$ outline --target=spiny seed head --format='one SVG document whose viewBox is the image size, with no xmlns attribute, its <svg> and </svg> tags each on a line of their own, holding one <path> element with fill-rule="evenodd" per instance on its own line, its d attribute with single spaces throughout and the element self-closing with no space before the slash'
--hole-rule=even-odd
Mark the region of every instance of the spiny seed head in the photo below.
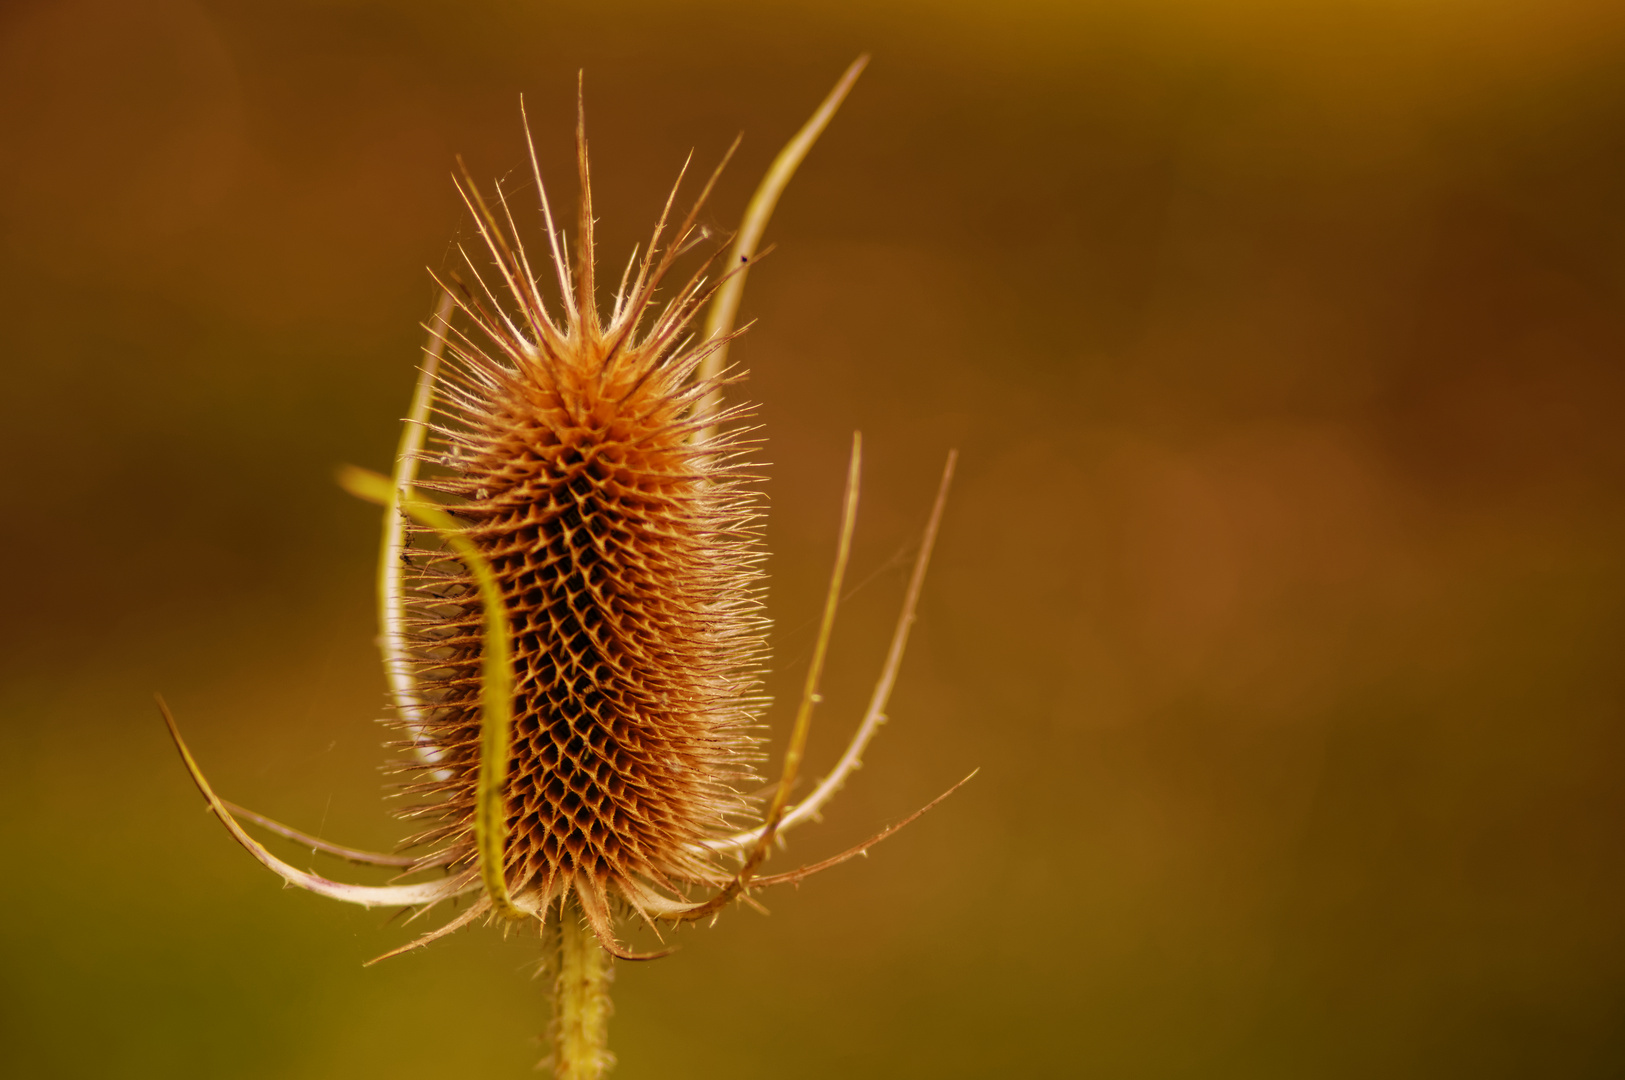
<svg viewBox="0 0 1625 1080">
<path fill-rule="evenodd" d="M 653 296 L 677 255 L 695 238 L 694 213 L 661 245 L 664 216 L 629 288 L 624 280 L 611 317 L 603 321 L 594 307 L 591 196 L 583 141 L 581 233 L 573 275 L 555 241 L 563 312 L 549 312 L 518 239 L 505 236 L 470 181 L 464 191 L 483 224 L 494 271 L 469 260 L 475 283 L 455 290 L 472 328 L 452 330 L 446 347 L 453 367 L 437 375 L 437 414 L 424 460 L 438 470 L 417 485 L 453 498 L 455 515 L 501 585 L 513 652 L 512 753 L 503 792 L 506 815 L 505 876 L 515 908 L 535 912 L 572 891 L 592 911 L 617 898 L 643 910 L 654 886 L 681 902 L 677 886 L 726 882 L 701 845 L 751 811 L 737 787 L 751 781 L 764 635 L 754 523 L 761 514 L 734 435 L 695 437 L 723 417 L 695 409 L 711 386 L 693 379 L 694 368 L 719 342 L 692 343 L 684 333 L 709 292 L 700 271 L 659 308 Z M 422 753 L 412 791 L 438 798 L 407 813 L 439 820 L 412 841 L 442 845 L 427 861 L 467 874 L 475 868 L 474 819 L 480 764 L 482 643 L 487 629 L 476 584 L 466 564 L 418 530 L 412 628 L 423 711 L 409 731 Z M 494 275 L 505 285 L 504 304 L 484 281 Z"/>
</svg>

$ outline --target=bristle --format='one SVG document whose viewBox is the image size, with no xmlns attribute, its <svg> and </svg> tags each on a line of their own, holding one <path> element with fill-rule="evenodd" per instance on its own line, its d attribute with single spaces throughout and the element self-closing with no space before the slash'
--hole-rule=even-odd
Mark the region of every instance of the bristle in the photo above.
<svg viewBox="0 0 1625 1080">
<path fill-rule="evenodd" d="M 740 452 L 752 444 L 738 432 L 700 442 L 692 436 L 703 427 L 746 419 L 747 409 L 697 417 L 693 404 L 711 388 L 693 383 L 692 372 L 711 347 L 675 346 L 707 292 L 699 272 L 664 307 L 653 311 L 652 292 L 694 232 L 695 211 L 661 244 L 669 207 L 636 269 L 629 267 L 607 326 L 594 312 L 590 193 L 584 129 L 577 128 L 582 189 L 577 267 L 558 267 L 566 311 L 562 327 L 548 320 L 524 249 L 494 216 L 465 172 L 462 186 L 508 297 L 503 303 L 474 259 L 467 259 L 478 291 L 464 294 L 460 305 L 476 329 L 450 335 L 426 461 L 442 467 L 416 486 L 458 497 L 449 507 L 497 576 L 505 599 L 514 658 L 513 742 L 506 784 L 506 878 L 516 906 L 537 912 L 562 888 L 579 890 L 585 911 L 599 910 L 605 896 L 633 902 L 656 882 L 681 899 L 685 884 L 714 884 L 724 876 L 703 857 L 704 843 L 753 813 L 734 788 L 758 782 L 751 769 L 765 625 L 760 613 L 755 524 L 758 508 Z M 413 736 L 433 745 L 431 777 L 411 786 L 414 793 L 439 795 L 439 825 L 414 839 L 448 845 L 436 856 L 459 866 L 470 862 L 481 725 L 479 670 L 485 619 L 469 573 L 418 531 L 413 615 L 421 690 L 431 710 Z"/>
</svg>

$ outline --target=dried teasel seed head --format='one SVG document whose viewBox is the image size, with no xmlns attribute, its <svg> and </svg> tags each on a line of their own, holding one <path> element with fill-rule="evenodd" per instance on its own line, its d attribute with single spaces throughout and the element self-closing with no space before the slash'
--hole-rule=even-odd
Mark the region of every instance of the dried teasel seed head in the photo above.
<svg viewBox="0 0 1625 1080">
<path fill-rule="evenodd" d="M 473 898 L 461 914 L 395 953 L 424 944 L 485 916 L 543 919 L 556 901 L 567 952 L 579 946 L 582 919 L 606 952 L 634 959 L 615 939 L 614 914 L 628 909 L 647 921 L 700 919 L 753 888 L 794 881 L 863 853 L 947 796 L 843 853 L 789 873 L 758 875 L 777 835 L 816 816 L 848 779 L 880 725 L 901 663 L 954 466 L 951 453 L 879 679 L 856 733 L 832 771 L 793 807 L 788 798 L 802 760 L 855 523 L 859 454 L 855 436 L 835 565 L 780 779 L 764 811 L 739 793 L 753 783 L 766 623 L 760 608 L 759 503 L 744 456 L 752 447 L 746 406 L 721 407 L 719 389 L 740 288 L 777 197 L 865 65 L 860 57 L 771 166 L 721 267 L 713 250 L 681 284 L 669 285 L 677 260 L 705 238 L 695 220 L 717 177 L 714 173 L 683 220 L 671 223 L 681 173 L 641 258 L 628 263 L 607 316 L 598 310 L 591 188 L 584 123 L 578 110 L 579 215 L 573 259 L 534 168 L 556 299 L 546 300 L 501 189 L 491 205 L 464 171 L 461 187 L 486 249 L 447 280 L 393 479 L 349 468 L 340 477 L 349 490 L 388 506 L 380 583 L 381 639 L 417 804 L 403 812 L 421 826 L 404 846 L 425 855 L 377 854 L 331 844 L 216 797 L 161 699 L 160 709 L 188 769 L 218 819 L 253 856 L 292 885 L 352 903 L 429 909 L 449 899 Z M 381 886 L 346 885 L 290 865 L 249 835 L 239 819 L 341 858 L 440 878 Z M 714 295 L 704 333 L 692 328 Z"/>
<path fill-rule="evenodd" d="M 695 410 L 713 386 L 692 376 L 717 340 L 694 344 L 688 327 L 712 291 L 700 268 L 661 306 L 653 298 L 678 255 L 696 241 L 695 211 L 668 234 L 665 215 L 606 319 L 595 308 L 591 197 L 584 138 L 580 143 L 581 223 L 573 268 L 554 239 L 563 310 L 546 305 L 523 252 L 465 175 L 464 192 L 482 224 L 495 270 L 468 259 L 473 284 L 453 291 L 471 327 L 453 329 L 436 387 L 437 410 L 424 460 L 440 470 L 417 485 L 449 498 L 462 535 L 484 557 L 501 592 L 513 657 L 511 744 L 504 790 L 504 873 L 513 908 L 532 913 L 573 892 L 592 913 L 616 899 L 645 909 L 656 890 L 681 904 L 680 886 L 726 883 L 700 841 L 728 832 L 749 808 L 737 788 L 751 782 L 765 626 L 759 599 L 758 500 L 740 452 L 750 445 L 737 432 L 695 438 L 699 429 L 748 417 L 746 409 Z M 474 866 L 482 726 L 481 665 L 487 629 L 477 584 L 462 559 L 419 528 L 411 624 L 422 708 L 408 723 L 414 741 L 430 750 L 415 767 L 426 775 L 410 788 L 437 801 L 410 811 L 440 819 L 414 841 L 443 844 L 436 857 L 455 873 Z M 484 286 L 493 276 L 507 295 Z"/>
</svg>

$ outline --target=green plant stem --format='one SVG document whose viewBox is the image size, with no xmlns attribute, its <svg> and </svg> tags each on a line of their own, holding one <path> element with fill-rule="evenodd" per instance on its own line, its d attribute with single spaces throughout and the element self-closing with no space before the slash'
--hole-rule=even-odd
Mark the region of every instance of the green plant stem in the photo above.
<svg viewBox="0 0 1625 1080">
<path fill-rule="evenodd" d="M 565 904 L 558 932 L 557 975 L 554 1003 L 553 1066 L 556 1080 L 603 1080 L 615 1061 L 607 1045 L 608 1022 L 612 1009 L 608 986 L 611 974 L 611 959 L 602 949 L 574 900 Z"/>
</svg>

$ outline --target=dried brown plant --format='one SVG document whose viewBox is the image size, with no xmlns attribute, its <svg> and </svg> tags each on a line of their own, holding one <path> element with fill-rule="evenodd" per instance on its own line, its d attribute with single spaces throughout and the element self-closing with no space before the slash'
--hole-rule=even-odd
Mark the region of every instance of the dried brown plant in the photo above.
<svg viewBox="0 0 1625 1080">
<path fill-rule="evenodd" d="M 163 708 L 182 755 L 215 814 L 251 853 L 293 885 L 353 903 L 429 909 L 447 900 L 467 900 L 460 914 L 395 953 L 423 945 L 481 918 L 537 921 L 556 935 L 559 971 L 554 1066 L 559 1076 L 597 1077 L 607 1068 L 605 958 L 647 959 L 621 945 L 615 921 L 628 915 L 650 926 L 708 916 L 755 889 L 795 880 L 859 854 L 929 808 L 824 862 L 772 876 L 757 873 L 780 833 L 814 816 L 852 772 L 881 721 L 900 664 L 952 471 L 951 457 L 920 548 L 897 629 L 869 709 L 840 763 L 803 801 L 791 803 L 845 572 L 856 508 L 861 443 L 855 436 L 835 568 L 784 766 L 767 808 L 742 793 L 754 789 L 766 624 L 760 604 L 759 496 L 751 485 L 749 407 L 720 402 L 739 292 L 778 194 L 863 67 L 858 61 L 768 173 L 719 274 L 717 247 L 659 304 L 679 258 L 709 239 L 696 222 L 726 157 L 680 221 L 673 217 L 681 173 L 643 253 L 626 266 L 607 318 L 598 311 L 591 186 L 584 120 L 578 108 L 579 214 L 573 260 L 534 170 L 558 300 L 546 301 L 501 188 L 490 203 L 464 170 L 459 184 L 484 244 L 486 262 L 465 253 L 463 272 L 448 275 L 393 479 L 348 469 L 341 480 L 354 492 L 387 504 L 380 588 L 384 649 L 413 805 L 402 812 L 419 826 L 394 855 L 337 847 L 217 798 Z M 239 818 L 334 855 L 435 878 L 377 887 L 344 884 L 292 867 L 249 836 Z M 709 303 L 712 315 L 702 334 L 693 325 Z"/>
</svg>

